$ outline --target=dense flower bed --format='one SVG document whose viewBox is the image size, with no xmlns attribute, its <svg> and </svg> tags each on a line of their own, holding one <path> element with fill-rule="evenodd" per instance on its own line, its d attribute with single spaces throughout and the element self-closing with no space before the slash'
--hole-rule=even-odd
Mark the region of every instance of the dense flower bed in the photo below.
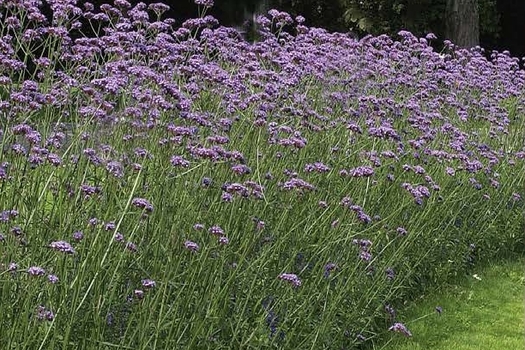
<svg viewBox="0 0 525 350">
<path fill-rule="evenodd" d="M 100 348 L 113 345 L 132 349 L 218 348 L 351 349 L 365 346 L 389 331 L 412 335 L 397 307 L 426 287 L 468 270 L 478 260 L 523 250 L 525 154 L 523 119 L 525 72 L 519 69 L 519 60 L 497 51 L 486 61 L 481 48 L 461 49 L 448 42 L 440 54 L 431 48 L 432 33 L 421 39 L 402 31 L 396 38 L 367 36 L 358 41 L 350 36 L 305 26 L 304 19 L 273 10 L 257 19 L 261 40 L 248 43 L 235 29 L 223 27 L 206 13 L 213 1 L 198 1 L 203 16 L 177 25 L 163 15 L 165 4 L 132 5 L 122 0 L 96 9 L 88 2 L 49 0 L 53 18 L 49 23 L 39 9 L 40 1 L 0 1 L 0 110 L 2 121 L 0 164 L 0 211 L 1 339 L 7 339 L 7 348 Z M 100 34 L 92 39 L 81 35 L 83 21 Z"/>
</svg>

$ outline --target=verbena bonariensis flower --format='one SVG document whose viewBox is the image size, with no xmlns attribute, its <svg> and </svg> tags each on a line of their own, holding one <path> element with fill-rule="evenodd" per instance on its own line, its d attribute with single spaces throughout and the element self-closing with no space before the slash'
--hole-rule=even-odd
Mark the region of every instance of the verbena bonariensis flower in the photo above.
<svg viewBox="0 0 525 350">
<path fill-rule="evenodd" d="M 324 173 L 330 171 L 330 167 L 327 166 L 321 162 L 316 162 L 314 163 L 310 163 L 305 165 L 304 170 L 306 172 L 315 172 Z"/>
<path fill-rule="evenodd" d="M 291 284 L 292 286 L 297 287 L 301 286 L 302 283 L 298 276 L 295 274 L 287 273 L 283 273 L 279 275 L 278 278 Z"/>
<path fill-rule="evenodd" d="M 170 161 L 173 166 L 177 167 L 181 167 L 186 168 L 190 165 L 189 161 L 188 161 L 181 156 L 175 155 L 176 156 L 172 156 Z"/>
<path fill-rule="evenodd" d="M 5 210 L 1 212 L 0 213 L 0 222 L 4 222 L 5 223 L 9 221 L 10 219 L 15 218 L 17 217 L 19 213 L 18 212 L 17 210 L 12 209 L 10 210 Z"/>
<path fill-rule="evenodd" d="M 281 186 L 284 190 L 290 190 L 294 189 L 301 190 L 315 190 L 315 186 L 299 178 L 293 178 L 283 183 Z"/>
<path fill-rule="evenodd" d="M 407 231 L 406 229 L 402 227 L 398 227 L 396 230 L 397 233 L 401 236 L 405 236 L 407 235 Z"/>
<path fill-rule="evenodd" d="M 156 282 L 154 280 L 148 279 L 143 279 L 141 282 L 142 286 L 147 289 L 150 289 L 155 287 L 156 286 Z"/>
<path fill-rule="evenodd" d="M 32 266 L 27 269 L 27 273 L 33 276 L 42 276 L 45 274 L 45 270 L 43 268 L 36 266 Z"/>
<path fill-rule="evenodd" d="M 106 170 L 115 177 L 120 178 L 124 176 L 124 168 L 121 162 L 112 160 L 114 161 L 111 161 L 107 162 L 106 166 Z"/>
<path fill-rule="evenodd" d="M 231 167 L 231 169 L 234 173 L 238 175 L 242 175 L 251 173 L 251 169 L 247 166 L 243 164 L 236 164 Z"/>
<path fill-rule="evenodd" d="M 55 275 L 54 274 L 50 274 L 46 277 L 48 277 L 48 282 L 52 284 L 55 284 L 59 282 L 59 278 Z"/>
<path fill-rule="evenodd" d="M 187 240 L 184 243 L 185 248 L 190 251 L 193 252 L 197 252 L 199 249 L 199 245 L 197 243 Z"/>
<path fill-rule="evenodd" d="M 35 317 L 40 321 L 53 321 L 55 317 L 54 313 L 52 311 L 41 305 L 37 307 L 37 308 Z"/>
<path fill-rule="evenodd" d="M 16 272 L 18 269 L 19 265 L 17 263 L 11 262 L 8 266 L 8 271 L 12 272 Z"/>
<path fill-rule="evenodd" d="M 74 240 L 78 242 L 79 241 L 83 240 L 84 236 L 83 232 L 81 231 L 75 231 L 72 236 Z"/>
<path fill-rule="evenodd" d="M 136 207 L 141 209 L 148 213 L 151 213 L 153 210 L 153 205 L 147 200 L 143 198 L 134 198 L 131 204 Z"/>
<path fill-rule="evenodd" d="M 395 323 L 387 330 L 400 333 L 408 337 L 411 337 L 412 335 L 411 333 L 404 324 L 397 322 Z"/>
<path fill-rule="evenodd" d="M 63 241 L 54 241 L 50 243 L 48 247 L 54 250 L 69 254 L 74 254 L 75 252 L 74 248 L 67 242 Z"/>
<path fill-rule="evenodd" d="M 216 236 L 224 236 L 224 231 L 220 226 L 216 225 L 214 225 L 208 229 L 209 233 L 210 233 Z"/>
</svg>

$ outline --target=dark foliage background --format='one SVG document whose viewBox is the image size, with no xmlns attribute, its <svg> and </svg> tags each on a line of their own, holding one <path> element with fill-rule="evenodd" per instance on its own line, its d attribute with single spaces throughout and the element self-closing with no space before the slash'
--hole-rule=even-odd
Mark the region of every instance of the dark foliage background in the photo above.
<svg viewBox="0 0 525 350">
<path fill-rule="evenodd" d="M 273 8 L 288 12 L 293 15 L 301 14 L 307 19 L 306 26 L 321 27 L 331 31 L 345 31 L 352 30 L 361 36 L 368 33 L 376 34 L 383 33 L 394 34 L 403 28 L 421 36 L 429 32 L 434 33 L 443 40 L 443 15 L 445 0 L 269 0 L 217 0 L 210 13 L 218 19 L 221 24 L 228 26 L 241 26 L 245 21 L 250 19 L 252 13 L 263 12 Z M 525 1 L 507 0 L 479 0 L 480 16 L 480 34 L 481 46 L 489 50 L 495 49 L 499 51 L 508 50 L 515 56 L 521 57 L 525 55 Z M 178 0 L 176 1 L 161 1 L 170 6 L 171 10 L 165 15 L 176 19 L 179 24 L 186 19 L 197 16 L 198 10 L 193 0 Z M 95 0 L 91 2 L 98 6 L 111 0 Z M 143 0 L 147 4 L 159 1 Z M 129 1 L 134 5 L 140 1 Z"/>
</svg>

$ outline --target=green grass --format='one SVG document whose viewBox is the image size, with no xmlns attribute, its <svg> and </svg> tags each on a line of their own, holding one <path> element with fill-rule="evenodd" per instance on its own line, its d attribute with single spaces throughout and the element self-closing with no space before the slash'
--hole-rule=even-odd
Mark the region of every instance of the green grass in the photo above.
<svg viewBox="0 0 525 350">
<path fill-rule="evenodd" d="M 387 344 L 375 348 L 385 350 L 416 350 L 420 349 L 445 350 L 501 350 L 521 349 L 525 348 L 525 307 L 524 303 L 525 267 L 525 261 L 521 259 L 513 262 L 504 262 L 481 268 L 476 268 L 477 273 L 458 283 L 448 285 L 440 291 L 432 295 L 427 295 L 411 304 L 403 313 L 403 318 L 407 320 L 406 324 L 413 335 L 410 339 L 397 334 L 393 334 Z M 441 306 L 443 310 L 441 315 L 434 311 L 436 306 Z"/>
</svg>

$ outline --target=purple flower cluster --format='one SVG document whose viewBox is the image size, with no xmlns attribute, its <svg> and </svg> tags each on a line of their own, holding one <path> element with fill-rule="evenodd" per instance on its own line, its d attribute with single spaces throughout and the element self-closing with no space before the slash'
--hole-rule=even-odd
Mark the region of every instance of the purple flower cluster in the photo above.
<svg viewBox="0 0 525 350">
<path fill-rule="evenodd" d="M 397 322 L 395 323 L 387 330 L 403 334 L 404 336 L 411 337 L 412 335 L 411 333 L 405 325 L 401 323 Z"/>
<path fill-rule="evenodd" d="M 285 281 L 289 283 L 294 287 L 298 287 L 301 286 L 302 283 L 298 276 L 295 274 L 287 273 L 283 273 L 278 276 L 278 278 L 281 280 Z"/>
<path fill-rule="evenodd" d="M 321 162 L 317 162 L 313 163 L 309 163 L 305 165 L 304 170 L 304 171 L 308 173 L 312 172 L 325 173 L 330 171 L 330 167 L 329 167 Z"/>
<path fill-rule="evenodd" d="M 370 240 L 366 239 L 355 239 L 351 241 L 353 244 L 358 246 L 359 248 L 359 258 L 364 261 L 367 262 L 371 260 L 372 258 L 371 249 L 372 243 Z"/>
<path fill-rule="evenodd" d="M 200 248 L 198 244 L 192 241 L 186 240 L 184 243 L 184 247 L 188 250 L 192 252 L 197 252 L 199 249 Z"/>
<path fill-rule="evenodd" d="M 409 183 L 404 183 L 400 186 L 410 193 L 414 199 L 414 202 L 419 205 L 423 204 L 423 198 L 429 198 L 431 195 L 430 191 L 426 186 L 422 185 L 415 185 L 415 186 Z"/>
<path fill-rule="evenodd" d="M 49 244 L 49 248 L 53 249 L 54 250 L 68 254 L 74 254 L 75 252 L 74 248 L 68 242 L 62 241 L 54 241 Z"/>
<path fill-rule="evenodd" d="M 281 188 L 282 188 L 287 191 L 295 189 L 301 192 L 305 190 L 311 191 L 316 189 L 314 188 L 316 187 L 302 179 L 298 178 L 293 178 L 281 184 Z"/>
<path fill-rule="evenodd" d="M 347 170 L 343 169 L 338 173 L 342 176 L 361 177 L 369 177 L 373 175 L 374 175 L 374 170 L 372 167 L 366 166 L 362 166 Z"/>
<path fill-rule="evenodd" d="M 131 204 L 136 207 L 143 210 L 145 213 L 149 213 L 153 212 L 153 205 L 147 200 L 143 198 L 133 198 Z"/>
<path fill-rule="evenodd" d="M 53 321 L 55 317 L 55 316 L 54 312 L 44 306 L 41 305 L 37 307 L 35 316 L 38 321 Z"/>
</svg>

